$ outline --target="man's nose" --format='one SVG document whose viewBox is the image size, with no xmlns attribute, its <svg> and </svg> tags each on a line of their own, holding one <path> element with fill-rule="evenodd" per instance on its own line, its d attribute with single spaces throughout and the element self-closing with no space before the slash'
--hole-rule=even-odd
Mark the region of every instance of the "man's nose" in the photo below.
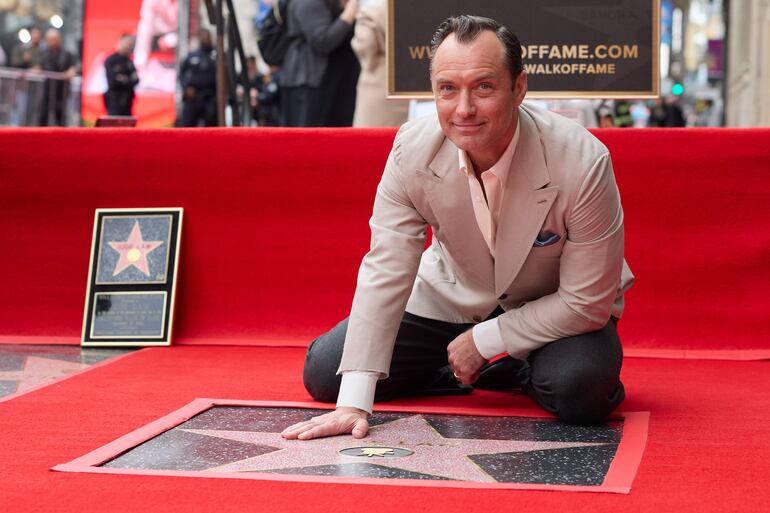
<svg viewBox="0 0 770 513">
<path fill-rule="evenodd" d="M 473 100 L 469 91 L 461 91 L 456 111 L 459 116 L 464 118 L 469 117 L 475 115 L 475 107 L 473 103 Z"/>
</svg>

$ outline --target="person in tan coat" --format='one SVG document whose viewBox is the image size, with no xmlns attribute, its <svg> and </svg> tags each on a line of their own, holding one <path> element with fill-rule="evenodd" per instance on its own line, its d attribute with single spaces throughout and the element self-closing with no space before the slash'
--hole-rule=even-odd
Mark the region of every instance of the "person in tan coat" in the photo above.
<svg viewBox="0 0 770 513">
<path fill-rule="evenodd" d="M 353 126 L 358 127 L 396 127 L 406 122 L 408 115 L 408 102 L 404 100 L 387 100 L 387 64 L 385 56 L 386 44 L 387 0 L 370 0 L 361 5 L 357 18 L 354 36 L 351 45 L 361 64 L 361 70 L 357 86 L 357 96 Z"/>
<path fill-rule="evenodd" d="M 304 439 L 348 433 L 358 438 L 366 436 L 373 401 L 413 395 L 458 392 L 469 386 L 493 389 L 523 388 L 539 407 L 572 424 L 601 423 L 626 397 L 620 377 L 623 350 L 615 327 L 624 310 L 624 295 L 634 280 L 624 260 L 624 215 L 608 149 L 583 127 L 564 117 L 539 108 L 521 105 L 527 91 L 527 75 L 523 69 L 521 45 L 515 35 L 492 19 L 460 15 L 442 22 L 432 41 L 431 81 L 438 115 L 409 122 L 399 130 L 376 194 L 370 225 L 372 234 L 370 251 L 364 256 L 349 317 L 315 340 L 308 349 L 303 376 L 306 389 L 317 401 L 337 401 L 337 410 L 285 429 L 283 437 Z M 431 245 L 423 251 L 429 225 L 433 235 Z"/>
</svg>

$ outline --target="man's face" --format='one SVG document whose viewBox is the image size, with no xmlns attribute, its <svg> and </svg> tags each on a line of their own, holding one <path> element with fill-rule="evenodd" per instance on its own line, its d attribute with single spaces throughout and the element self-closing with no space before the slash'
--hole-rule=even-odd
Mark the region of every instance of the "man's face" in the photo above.
<svg viewBox="0 0 770 513">
<path fill-rule="evenodd" d="M 118 52 L 124 55 L 129 56 L 133 49 L 133 38 L 129 36 L 124 36 L 119 40 L 118 47 Z"/>
<path fill-rule="evenodd" d="M 207 31 L 202 31 L 199 36 L 199 40 L 201 48 L 208 49 L 212 48 L 212 39 L 211 34 Z"/>
<path fill-rule="evenodd" d="M 466 44 L 458 43 L 454 34 L 450 34 L 437 49 L 433 59 L 431 81 L 440 123 L 443 131 L 457 147 L 466 151 L 477 166 L 491 167 L 502 154 L 512 138 L 516 128 L 518 117 L 517 108 L 523 100 L 527 87 L 526 76 L 524 72 L 519 75 L 514 86 L 509 69 L 505 66 L 505 48 L 493 32 L 485 31 L 473 42 Z"/>
<path fill-rule="evenodd" d="M 41 42 L 42 36 L 41 31 L 38 29 L 33 29 L 30 31 L 31 39 L 31 43 L 33 46 L 37 46 Z"/>
<path fill-rule="evenodd" d="M 59 33 L 52 31 L 48 31 L 45 36 L 46 40 L 46 44 L 49 49 L 54 51 L 58 51 L 61 46 L 61 37 Z"/>
</svg>

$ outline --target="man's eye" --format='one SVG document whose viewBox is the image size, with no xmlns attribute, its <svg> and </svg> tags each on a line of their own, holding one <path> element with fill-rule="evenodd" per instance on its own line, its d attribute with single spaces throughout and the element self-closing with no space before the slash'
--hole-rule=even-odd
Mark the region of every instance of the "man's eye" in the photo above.
<svg viewBox="0 0 770 513">
<path fill-rule="evenodd" d="M 454 90 L 454 89 L 452 85 L 444 84 L 439 87 L 439 90 L 442 92 L 450 92 Z"/>
<path fill-rule="evenodd" d="M 492 89 L 492 85 L 489 83 L 481 83 L 478 87 L 482 90 L 490 90 Z"/>
</svg>

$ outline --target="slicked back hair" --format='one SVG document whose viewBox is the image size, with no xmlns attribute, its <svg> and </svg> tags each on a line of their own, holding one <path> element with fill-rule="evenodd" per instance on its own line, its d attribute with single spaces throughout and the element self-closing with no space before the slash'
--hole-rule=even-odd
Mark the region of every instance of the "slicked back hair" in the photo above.
<svg viewBox="0 0 770 513">
<path fill-rule="evenodd" d="M 447 18 L 438 27 L 431 40 L 431 71 L 434 55 L 440 45 L 450 34 L 454 34 L 459 43 L 466 44 L 473 42 L 485 31 L 490 31 L 494 33 L 503 46 L 505 55 L 505 63 L 511 74 L 512 84 L 515 84 L 517 78 L 523 69 L 522 52 L 521 44 L 517 36 L 506 27 L 491 18 L 469 15 L 460 15 Z"/>
</svg>

